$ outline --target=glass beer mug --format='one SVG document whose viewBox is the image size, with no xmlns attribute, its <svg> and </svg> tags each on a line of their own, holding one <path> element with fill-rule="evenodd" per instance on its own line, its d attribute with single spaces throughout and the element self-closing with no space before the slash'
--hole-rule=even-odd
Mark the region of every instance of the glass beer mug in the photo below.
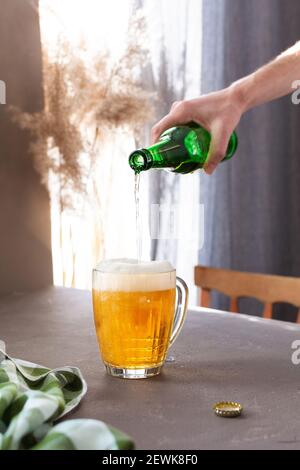
<svg viewBox="0 0 300 470">
<path fill-rule="evenodd" d="M 154 261 L 148 262 L 138 262 L 134 260 L 113 260 L 101 263 L 93 270 L 93 305 L 95 326 L 102 358 L 108 374 L 116 377 L 137 379 L 151 377 L 159 374 L 166 358 L 169 347 L 173 344 L 180 332 L 186 316 L 188 297 L 188 289 L 184 281 L 176 276 L 176 272 L 170 263 Z"/>
</svg>

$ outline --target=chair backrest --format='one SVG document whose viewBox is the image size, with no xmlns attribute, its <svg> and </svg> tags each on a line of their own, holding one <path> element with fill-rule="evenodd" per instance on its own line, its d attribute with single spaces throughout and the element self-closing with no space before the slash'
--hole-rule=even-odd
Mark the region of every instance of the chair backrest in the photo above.
<svg viewBox="0 0 300 470">
<path fill-rule="evenodd" d="M 211 290 L 216 290 L 230 297 L 231 301 L 230 312 L 238 312 L 238 299 L 244 297 L 253 297 L 264 303 L 264 310 L 263 314 L 264 318 L 272 318 L 272 307 L 275 302 L 279 302 L 290 303 L 300 308 L 300 278 L 250 273 L 199 266 L 196 266 L 194 276 L 196 285 L 201 288 L 200 305 L 206 307 L 210 307 L 211 301 Z M 300 324 L 300 311 L 299 309 L 298 321 Z"/>
</svg>

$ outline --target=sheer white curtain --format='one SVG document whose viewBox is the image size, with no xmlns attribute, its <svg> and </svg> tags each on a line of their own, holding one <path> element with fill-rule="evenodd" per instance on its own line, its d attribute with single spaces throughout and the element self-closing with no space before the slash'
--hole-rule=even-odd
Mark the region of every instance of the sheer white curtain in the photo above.
<svg viewBox="0 0 300 470">
<path fill-rule="evenodd" d="M 173 101 L 196 96 L 200 94 L 201 84 L 202 13 L 202 0 L 110 0 L 54 0 L 50 1 L 41 0 L 41 4 L 48 3 L 48 10 L 41 14 L 42 35 L 50 45 L 60 30 L 73 42 L 84 39 L 91 54 L 106 46 L 112 59 L 117 58 L 124 45 L 129 18 L 139 7 L 146 19 L 147 26 L 145 47 L 149 49 L 150 57 L 144 78 L 144 87 L 157 93 L 156 106 L 156 119 L 168 111 Z M 54 197 L 52 207 L 52 231 L 55 283 L 83 288 L 90 287 L 90 275 L 92 266 L 103 257 L 136 257 L 136 237 L 134 191 L 134 176 L 127 163 L 128 154 L 137 145 L 148 145 L 149 131 L 153 122 L 149 122 L 145 129 L 144 137 L 137 143 L 133 136 L 119 129 L 108 137 L 102 147 L 96 178 L 100 203 L 88 204 L 81 213 L 59 214 Z M 176 265 L 179 275 L 185 278 L 192 290 L 192 302 L 196 301 L 193 286 L 193 267 L 197 262 L 199 249 L 202 243 L 201 229 L 203 222 L 199 205 L 200 181 L 198 174 L 181 176 L 153 171 L 151 175 L 143 174 L 141 180 L 141 210 L 143 221 L 143 257 L 167 258 Z M 177 234 L 169 236 L 165 226 L 169 223 L 168 217 L 161 221 L 163 238 L 151 241 L 151 205 L 154 203 L 173 208 L 176 214 L 176 222 L 181 228 Z M 97 229 L 101 230 L 101 241 L 97 235 Z M 95 243 L 102 246 L 95 248 Z"/>
<path fill-rule="evenodd" d="M 151 60 L 153 86 L 158 94 L 157 113 L 159 117 L 169 111 L 171 105 L 174 101 L 196 97 L 201 93 L 202 24 L 202 0 L 143 0 L 140 4 L 142 5 L 147 19 Z M 197 264 L 199 252 L 203 244 L 204 222 L 204 212 L 203 207 L 200 203 L 200 183 L 199 172 L 192 175 L 176 175 L 153 171 L 150 180 L 150 204 L 158 204 L 162 207 L 161 238 L 152 242 L 152 256 L 156 258 L 165 258 L 171 260 L 176 266 L 178 274 L 185 279 L 189 286 L 191 294 L 190 299 L 191 303 L 196 303 L 196 292 L 193 279 L 193 267 Z M 174 217 L 176 221 L 176 230 L 170 230 Z"/>
<path fill-rule="evenodd" d="M 54 183 L 50 188 L 51 207 L 54 284 L 81 288 L 91 288 L 91 268 L 103 258 L 136 257 L 136 238 L 134 188 L 134 175 L 128 164 L 128 156 L 136 145 L 133 132 L 119 128 L 104 135 L 102 131 L 99 153 L 91 180 L 87 184 L 88 198 L 75 210 L 65 210 L 61 213 Z M 106 50 L 111 63 L 116 64 L 124 51 L 129 23 L 134 8 L 132 0 L 111 0 L 109 3 L 105 0 L 40 0 L 41 31 L 44 47 L 51 48 L 57 46 L 57 38 L 62 35 L 75 49 L 81 41 L 85 44 L 85 60 L 90 61 L 95 54 Z M 141 191 L 141 205 L 144 209 L 142 218 L 147 219 L 148 201 L 147 177 L 144 179 Z M 144 231 L 143 256 L 149 258 L 150 246 L 147 223 L 143 223 Z"/>
</svg>

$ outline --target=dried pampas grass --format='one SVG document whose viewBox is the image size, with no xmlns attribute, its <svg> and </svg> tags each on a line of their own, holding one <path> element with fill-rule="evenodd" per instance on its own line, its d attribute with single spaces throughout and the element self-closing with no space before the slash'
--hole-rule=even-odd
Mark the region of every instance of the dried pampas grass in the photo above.
<svg viewBox="0 0 300 470">
<path fill-rule="evenodd" d="M 37 113 L 27 113 L 17 108 L 11 108 L 12 119 L 32 134 L 31 152 L 33 156 L 35 166 L 41 177 L 43 183 L 48 187 L 50 173 L 55 175 L 59 178 L 61 211 L 65 206 L 72 206 L 72 194 L 84 194 L 87 179 L 97 158 L 101 158 L 99 144 L 106 133 L 113 128 L 124 127 L 131 131 L 139 128 L 150 118 L 152 111 L 152 94 L 144 90 L 138 78 L 143 67 L 147 61 L 147 52 L 143 49 L 144 19 L 138 15 L 132 22 L 129 31 L 127 48 L 117 64 L 112 64 L 107 52 L 100 53 L 92 62 L 84 59 L 84 43 L 75 51 L 63 37 L 58 40 L 55 54 L 50 56 L 44 47 L 43 52 L 44 102 L 44 110 Z"/>
</svg>

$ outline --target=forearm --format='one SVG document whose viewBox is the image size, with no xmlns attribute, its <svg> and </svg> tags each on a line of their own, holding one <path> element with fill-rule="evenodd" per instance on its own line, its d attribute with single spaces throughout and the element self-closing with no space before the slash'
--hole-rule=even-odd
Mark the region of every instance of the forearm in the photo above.
<svg viewBox="0 0 300 470">
<path fill-rule="evenodd" d="M 219 163 L 225 156 L 231 134 L 238 124 L 243 114 L 251 108 L 276 99 L 293 92 L 296 86 L 300 88 L 300 41 L 271 62 L 250 75 L 239 80 L 223 90 L 205 95 L 195 99 L 174 103 L 169 113 L 152 128 L 152 143 L 156 142 L 161 134 L 168 128 L 194 121 L 209 131 L 212 136 L 208 158 L 204 168 L 207 173 L 211 174 Z"/>
<path fill-rule="evenodd" d="M 293 83 L 300 80 L 300 41 L 294 46 L 283 53 L 270 63 L 261 68 L 252 74 L 232 84 L 230 88 L 237 97 L 244 112 L 254 107 L 281 97 L 293 92 Z"/>
</svg>

